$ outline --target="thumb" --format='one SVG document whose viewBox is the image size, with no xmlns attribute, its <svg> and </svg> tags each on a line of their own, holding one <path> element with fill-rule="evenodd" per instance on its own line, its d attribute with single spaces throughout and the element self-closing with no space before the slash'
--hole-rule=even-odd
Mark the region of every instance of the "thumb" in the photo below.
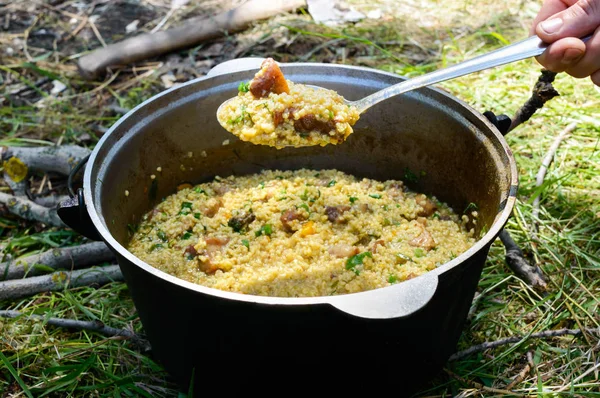
<svg viewBox="0 0 600 398">
<path fill-rule="evenodd" d="M 569 37 L 575 37 L 580 38 L 593 32 L 600 24 L 600 0 L 579 0 L 569 8 L 550 17 L 536 26 L 536 34 L 545 42 L 550 43 L 562 38 Z"/>
</svg>

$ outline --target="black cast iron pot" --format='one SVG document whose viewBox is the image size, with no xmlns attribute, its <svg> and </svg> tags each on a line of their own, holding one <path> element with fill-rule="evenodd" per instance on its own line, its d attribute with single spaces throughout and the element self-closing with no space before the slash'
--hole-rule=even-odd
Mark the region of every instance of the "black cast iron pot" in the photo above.
<svg viewBox="0 0 600 398">
<path fill-rule="evenodd" d="M 118 121 L 97 144 L 86 167 L 79 211 L 66 207 L 60 210 L 62 220 L 87 236 L 102 239 L 115 252 L 155 356 L 184 390 L 193 378 L 195 388 L 225 377 L 229 389 L 244 377 L 262 383 L 276 374 L 304 383 L 320 379 L 355 389 L 361 380 L 395 384 L 404 394 L 436 374 L 455 350 L 490 247 L 505 224 L 514 205 L 517 183 L 516 163 L 504 139 L 495 126 L 473 108 L 438 89 L 425 88 L 387 100 L 363 114 L 344 145 L 277 150 L 240 141 L 220 127 L 214 115 L 219 104 L 236 94 L 239 82 L 251 80 L 261 59 L 242 59 L 219 65 L 208 75 L 162 93 L 141 104 Z M 184 181 L 198 183 L 214 177 L 258 172 L 263 169 L 335 168 L 360 177 L 405 180 L 411 189 L 435 195 L 461 213 L 471 201 L 478 206 L 480 217 L 475 231 L 482 237 L 469 251 L 422 276 L 385 288 L 350 295 L 308 298 L 271 298 L 230 293 L 189 283 L 157 270 L 126 251 L 129 224 L 137 223 L 141 216 Z M 399 76 L 365 68 L 326 64 L 282 64 L 282 70 L 289 80 L 331 88 L 353 101 L 402 80 Z M 408 171 L 420 178 L 406 180 Z"/>
</svg>

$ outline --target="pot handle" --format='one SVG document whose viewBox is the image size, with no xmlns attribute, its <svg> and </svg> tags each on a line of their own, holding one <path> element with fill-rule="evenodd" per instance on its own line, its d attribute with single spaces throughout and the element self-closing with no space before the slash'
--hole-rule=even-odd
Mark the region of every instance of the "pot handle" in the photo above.
<svg viewBox="0 0 600 398">
<path fill-rule="evenodd" d="M 329 304 L 344 312 L 361 318 L 378 319 L 388 319 L 406 317 L 418 311 L 427 305 L 435 294 L 438 284 L 438 277 L 434 272 L 429 272 L 418 277 L 389 287 L 354 294 L 335 296 L 331 297 L 328 301 Z"/>
<path fill-rule="evenodd" d="M 78 172 L 87 162 L 89 155 L 79 162 L 71 171 L 68 177 L 67 186 L 69 192 L 70 198 L 59 204 L 57 210 L 57 214 L 64 223 L 75 231 L 89 239 L 98 241 L 103 240 L 95 227 L 90 217 L 86 207 L 82 187 L 75 192 L 73 188 L 73 178 Z"/>
</svg>

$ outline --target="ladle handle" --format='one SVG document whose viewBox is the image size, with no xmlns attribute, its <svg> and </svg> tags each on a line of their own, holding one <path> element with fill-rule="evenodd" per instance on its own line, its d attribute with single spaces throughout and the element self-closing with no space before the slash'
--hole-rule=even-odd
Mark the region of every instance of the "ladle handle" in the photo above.
<svg viewBox="0 0 600 398">
<path fill-rule="evenodd" d="M 360 113 L 372 106 L 388 98 L 419 88 L 479 71 L 535 56 L 541 55 L 549 45 L 544 42 L 536 35 L 528 38 L 510 45 L 452 66 L 442 69 L 414 78 L 405 81 L 381 90 L 354 103 Z M 591 35 L 580 39 L 586 42 L 591 36 Z"/>
</svg>

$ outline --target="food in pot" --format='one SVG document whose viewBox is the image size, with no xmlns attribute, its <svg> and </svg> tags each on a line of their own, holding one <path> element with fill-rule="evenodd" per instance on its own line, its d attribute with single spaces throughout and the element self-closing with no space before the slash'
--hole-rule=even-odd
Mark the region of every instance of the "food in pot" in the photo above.
<svg viewBox="0 0 600 398">
<path fill-rule="evenodd" d="M 468 217 L 454 214 L 451 208 L 432 197 L 409 191 L 400 180 L 377 181 L 372 179 L 360 179 L 337 170 L 315 170 L 304 169 L 293 171 L 264 171 L 254 175 L 220 178 L 192 187 L 186 186 L 168 197 L 143 217 L 127 248 L 140 259 L 165 272 L 187 281 L 222 290 L 255 295 L 292 297 L 338 295 L 385 287 L 417 276 L 434 269 L 462 253 L 474 244 L 473 230 L 467 230 Z"/>
<path fill-rule="evenodd" d="M 262 64 L 260 70 L 248 84 L 240 83 L 238 96 L 220 106 L 217 118 L 224 128 L 244 141 L 281 148 L 287 146 L 301 147 L 299 146 L 337 144 L 342 143 L 353 132 L 352 127 L 360 117 L 356 108 L 346 105 L 342 96 L 332 90 L 314 88 L 301 84 L 294 83 L 286 79 L 275 61 L 269 57 Z"/>
</svg>

